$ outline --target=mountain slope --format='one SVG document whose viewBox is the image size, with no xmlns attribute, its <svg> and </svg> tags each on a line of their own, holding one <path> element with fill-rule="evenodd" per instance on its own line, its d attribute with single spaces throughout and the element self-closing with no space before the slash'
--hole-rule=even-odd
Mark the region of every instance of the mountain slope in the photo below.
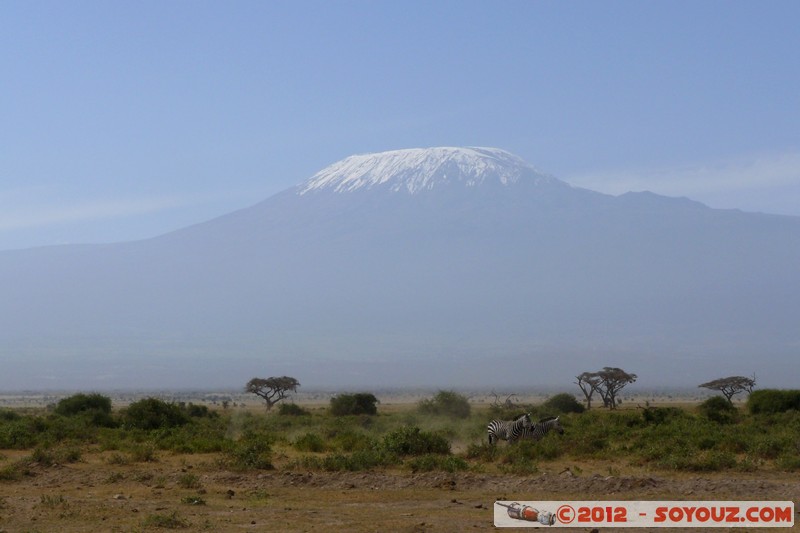
<svg viewBox="0 0 800 533">
<path fill-rule="evenodd" d="M 494 149 L 441 148 L 354 156 L 328 167 L 305 182 L 249 208 L 154 239 L 106 246 L 55 247 L 0 254 L 0 275 L 6 300 L 0 304 L 0 350 L 15 366 L 1 386 L 47 384 L 46 375 L 80 386 L 192 386 L 239 385 L 254 375 L 294 375 L 306 385 L 494 385 L 507 383 L 569 386 L 575 374 L 608 365 L 624 366 L 651 383 L 695 385 L 721 375 L 757 373 L 760 379 L 780 380 L 792 374 L 799 339 L 800 287 L 795 270 L 800 261 L 800 219 L 711 209 L 692 201 L 637 192 L 615 197 L 573 187 L 539 172 L 508 153 Z"/>
</svg>

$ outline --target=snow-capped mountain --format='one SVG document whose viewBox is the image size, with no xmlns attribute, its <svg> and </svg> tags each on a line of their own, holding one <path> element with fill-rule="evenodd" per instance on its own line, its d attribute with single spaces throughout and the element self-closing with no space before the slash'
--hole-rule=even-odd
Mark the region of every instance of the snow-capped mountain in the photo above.
<svg viewBox="0 0 800 533">
<path fill-rule="evenodd" d="M 534 183 L 555 182 L 555 178 L 541 173 L 513 154 L 496 148 L 471 148 L 442 147 L 438 148 L 398 150 L 374 154 L 354 155 L 323 169 L 299 187 L 299 195 L 322 190 L 333 190 L 337 192 L 346 192 L 367 189 L 384 188 L 392 192 L 405 192 L 412 194 L 456 184 L 471 187 L 492 183 L 506 186 L 524 179 Z"/>
<path fill-rule="evenodd" d="M 0 253 L 0 355 L 6 363 L 0 388 L 75 388 L 240 386 L 253 376 L 293 375 L 306 386 L 561 386 L 568 391 L 577 373 L 617 365 L 640 375 L 639 383 L 693 386 L 720 376 L 757 373 L 761 383 L 792 387 L 800 336 L 800 219 L 713 209 L 689 200 L 636 192 L 614 197 L 572 186 L 540 172 L 508 152 L 487 148 L 431 148 L 353 156 L 324 169 L 302 183 L 246 209 L 149 240 L 100 246 L 66 246 Z"/>
</svg>

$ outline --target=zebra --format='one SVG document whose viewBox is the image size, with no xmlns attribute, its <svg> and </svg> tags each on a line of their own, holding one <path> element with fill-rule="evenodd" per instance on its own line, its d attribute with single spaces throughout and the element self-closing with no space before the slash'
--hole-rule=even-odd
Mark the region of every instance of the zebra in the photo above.
<svg viewBox="0 0 800 533">
<path fill-rule="evenodd" d="M 559 421 L 559 417 L 547 417 L 534 424 L 529 427 L 524 428 L 521 437 L 523 439 L 530 439 L 534 441 L 538 441 L 551 430 L 555 430 L 560 434 L 564 435 L 564 430 Z"/>
<path fill-rule="evenodd" d="M 522 436 L 525 431 L 530 431 L 532 427 L 531 414 L 527 413 L 518 417 L 513 421 L 493 420 L 487 426 L 489 444 L 492 445 L 499 439 L 507 440 L 510 443 L 512 443 Z"/>
</svg>

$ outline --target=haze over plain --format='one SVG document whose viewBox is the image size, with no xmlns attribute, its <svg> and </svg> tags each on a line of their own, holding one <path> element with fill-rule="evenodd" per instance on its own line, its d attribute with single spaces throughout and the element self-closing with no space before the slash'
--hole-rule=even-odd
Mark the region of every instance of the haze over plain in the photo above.
<svg viewBox="0 0 800 533">
<path fill-rule="evenodd" d="M 669 3 L 508 3 L 500 7 L 477 2 L 330 5 L 323 2 L 224 6 L 213 3 L 120 5 L 5 2 L 0 8 L 0 67 L 5 72 L 0 117 L 7 126 L 0 133 L 0 249 L 11 250 L 58 244 L 111 243 L 148 239 L 215 218 L 272 197 L 346 156 L 402 148 L 440 146 L 499 146 L 570 184 L 620 196 L 631 189 L 689 198 L 712 207 L 800 215 L 800 105 L 800 75 L 793 59 L 800 42 L 793 23 L 800 13 L 796 2 L 697 4 L 677 7 Z M 85 352 L 40 334 L 25 352 L 6 344 L 8 360 L 26 360 L 35 353 L 36 373 L 7 375 L 10 386 L 56 385 L 73 371 L 54 363 Z M 791 279 L 775 301 L 755 274 L 735 290 L 763 295 L 761 300 L 748 299 L 740 318 L 782 307 L 786 295 L 795 294 Z M 761 360 L 760 335 L 783 337 L 780 314 L 733 348 L 753 344 L 749 357 Z M 151 361 L 134 349 L 127 354 L 132 374 L 119 367 L 91 375 L 106 375 L 108 383 L 151 367 Z M 156 365 L 151 373 L 167 384 L 196 384 L 175 369 L 166 373 Z M 51 282 L 41 301 L 68 309 L 58 298 L 70 291 Z M 38 308 L 33 298 L 10 301 L 13 316 Z M 157 342 L 170 354 L 186 333 L 182 329 Z M 252 373 L 268 373 L 248 345 L 239 351 L 253 357 Z M 747 260 L 779 265 L 765 248 Z M 94 344 L 98 352 L 113 352 L 117 340 Z M 45 306 L 34 316 L 42 323 L 56 311 Z M 76 379 L 95 380 L 75 366 Z M 207 341 L 221 353 L 235 348 Z M 687 357 L 696 361 L 704 351 L 695 349 Z M 591 313 L 573 304 L 573 314 Z M 715 245 L 698 254 L 713 256 Z M 728 308 L 742 306 L 729 296 Z M 24 332 L 8 327 L 8 337 Z"/>
<path fill-rule="evenodd" d="M 249 208 L 152 239 L 109 245 L 71 245 L 0 253 L 0 276 L 7 299 L 0 303 L 3 348 L 14 367 L 14 384 L 44 382 L 163 387 L 232 385 L 244 375 L 264 373 L 299 376 L 307 383 L 330 387 L 543 386 L 569 384 L 575 374 L 609 365 L 633 369 L 652 386 L 684 386 L 705 375 L 757 372 L 762 380 L 787 384 L 795 364 L 800 296 L 795 267 L 800 263 L 800 218 L 712 209 L 691 200 L 638 192 L 613 196 L 571 186 L 498 149 L 442 147 L 356 155 L 329 166 L 302 183 Z"/>
</svg>

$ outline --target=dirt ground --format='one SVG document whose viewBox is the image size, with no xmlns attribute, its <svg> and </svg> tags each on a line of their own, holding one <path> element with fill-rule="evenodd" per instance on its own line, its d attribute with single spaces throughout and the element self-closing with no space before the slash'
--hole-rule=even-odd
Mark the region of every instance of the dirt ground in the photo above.
<svg viewBox="0 0 800 533">
<path fill-rule="evenodd" d="M 357 531 L 446 531 L 484 531 L 493 529 L 493 505 L 495 500 L 775 500 L 800 502 L 800 476 L 772 473 L 697 476 L 653 474 L 627 470 L 620 474 L 607 464 L 545 464 L 539 474 L 524 476 L 474 473 L 412 473 L 406 470 L 354 473 L 284 470 L 239 473 L 222 469 L 214 455 L 161 455 L 155 463 L 112 464 L 105 453 L 91 453 L 75 463 L 50 466 L 33 465 L 32 474 L 15 481 L 0 481 L 0 532 L 136 532 L 172 528 L 190 531 Z M 13 452 L 4 452 L 3 464 L 17 458 Z"/>
</svg>

